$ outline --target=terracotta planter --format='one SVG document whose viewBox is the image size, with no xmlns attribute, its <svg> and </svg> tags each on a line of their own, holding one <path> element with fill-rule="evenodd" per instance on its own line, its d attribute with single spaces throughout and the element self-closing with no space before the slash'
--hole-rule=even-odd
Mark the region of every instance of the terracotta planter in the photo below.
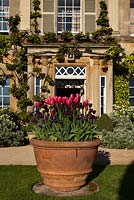
<svg viewBox="0 0 134 200">
<path fill-rule="evenodd" d="M 38 170 L 42 176 L 44 184 L 50 187 L 59 191 L 72 191 L 78 189 L 83 186 L 86 182 L 87 177 L 88 175 L 92 170 L 92 166 L 95 160 L 98 148 L 98 147 L 101 143 L 102 142 L 98 139 L 93 141 L 77 142 L 50 142 L 41 140 L 33 139 L 30 141 L 34 148 L 34 151 L 37 164 Z"/>
</svg>

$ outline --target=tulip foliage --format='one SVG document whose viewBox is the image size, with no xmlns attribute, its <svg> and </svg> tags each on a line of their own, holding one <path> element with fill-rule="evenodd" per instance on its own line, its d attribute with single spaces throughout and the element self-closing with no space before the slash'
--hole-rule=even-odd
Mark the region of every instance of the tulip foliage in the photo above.
<svg viewBox="0 0 134 200">
<path fill-rule="evenodd" d="M 33 119 L 34 125 L 33 131 L 38 139 L 42 140 L 55 141 L 83 141 L 92 140 L 96 138 L 97 132 L 95 123 L 97 118 L 95 115 L 96 111 L 92 109 L 92 104 L 87 101 L 89 100 L 86 100 L 82 102 L 80 102 L 80 95 L 78 94 L 75 95 L 71 94 L 69 98 L 67 97 L 56 96 L 54 97 L 49 97 L 43 100 L 35 102 L 36 110 L 37 110 Z"/>
</svg>

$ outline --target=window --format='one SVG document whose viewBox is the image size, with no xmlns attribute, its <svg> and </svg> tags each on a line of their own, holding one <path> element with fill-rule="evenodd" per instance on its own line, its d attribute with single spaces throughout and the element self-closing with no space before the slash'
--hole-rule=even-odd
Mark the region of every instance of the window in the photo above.
<svg viewBox="0 0 134 200">
<path fill-rule="evenodd" d="M 66 31 L 71 31 L 72 33 L 76 33 L 80 32 L 80 0 L 58 0 L 58 21 L 57 19 L 58 23 L 58 33 L 60 33 Z"/>
<path fill-rule="evenodd" d="M 131 77 L 129 80 L 129 101 L 131 106 L 134 106 L 134 77 Z"/>
<path fill-rule="evenodd" d="M 101 76 L 100 79 L 100 111 L 101 115 L 104 113 L 106 113 L 106 76 Z"/>
<path fill-rule="evenodd" d="M 34 95 L 39 95 L 40 93 L 40 89 L 41 91 L 40 87 L 41 89 L 41 79 L 39 75 L 38 77 L 34 77 Z"/>
<path fill-rule="evenodd" d="M 9 10 L 9 0 L 0 0 L 0 32 L 8 32 L 8 24 Z"/>
<path fill-rule="evenodd" d="M 0 85 L 0 108 L 5 108 L 10 107 L 10 78 L 7 78 L 6 80 L 6 84 L 4 86 Z"/>
</svg>

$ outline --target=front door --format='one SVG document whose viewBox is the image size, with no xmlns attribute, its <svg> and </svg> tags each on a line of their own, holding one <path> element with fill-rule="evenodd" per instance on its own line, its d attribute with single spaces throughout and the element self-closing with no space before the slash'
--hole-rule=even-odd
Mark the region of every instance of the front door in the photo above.
<svg viewBox="0 0 134 200">
<path fill-rule="evenodd" d="M 83 95 L 84 93 L 84 80 L 67 80 L 69 79 L 65 80 L 59 79 L 60 80 L 56 80 L 55 92 L 56 96 L 65 96 L 69 97 L 71 93 L 72 94 L 78 94 Z"/>
</svg>

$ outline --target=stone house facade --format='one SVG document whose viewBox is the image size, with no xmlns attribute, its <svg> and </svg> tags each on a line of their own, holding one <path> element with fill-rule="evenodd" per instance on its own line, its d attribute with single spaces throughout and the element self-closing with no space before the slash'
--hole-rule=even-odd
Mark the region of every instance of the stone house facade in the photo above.
<svg viewBox="0 0 134 200">
<path fill-rule="evenodd" d="M 27 45 L 27 49 L 28 55 L 32 53 L 38 53 L 41 55 L 42 73 L 46 73 L 46 71 L 49 63 L 50 64 L 50 73 L 56 84 L 51 90 L 50 95 L 68 95 L 71 93 L 78 93 L 83 89 L 83 99 L 89 99 L 93 103 L 93 107 L 97 110 L 97 114 L 100 115 L 103 113 L 109 113 L 112 111 L 113 99 L 113 65 L 110 60 L 106 68 L 102 65 L 103 53 L 108 48 L 97 45 L 93 46 L 92 48 L 94 52 L 93 54 L 83 52 L 81 59 L 75 59 L 70 61 L 67 56 L 64 63 L 58 63 L 55 58 L 55 53 L 58 47 L 52 44 L 50 45 Z M 58 35 L 64 31 L 70 31 L 74 34 L 81 32 L 85 33 L 89 32 L 93 32 L 97 29 L 96 20 L 98 18 L 100 9 L 99 4 L 100 0 L 40 0 L 41 4 L 41 11 L 42 17 L 39 22 L 40 25 L 41 35 L 45 32 L 54 32 Z M 133 52 L 134 42 L 133 38 L 134 32 L 134 19 L 133 15 L 134 11 L 134 4 L 132 0 L 106 0 L 107 5 L 110 25 L 113 29 L 113 35 L 118 38 L 121 44 L 126 50 L 127 53 Z M 8 13 L 11 17 L 18 13 L 21 17 L 20 30 L 26 30 L 30 32 L 31 30 L 30 12 L 32 11 L 32 0 L 2 0 L 3 4 L 1 8 L 8 7 Z M 10 87 L 11 81 L 10 82 L 5 90 L 8 95 L 4 97 L 4 88 L 1 87 L 0 106 L 4 108 L 4 98 L 8 98 L 5 102 L 13 110 L 17 110 L 15 99 L 8 93 Z M 41 80 L 37 77 L 30 77 L 29 82 L 30 89 L 28 92 L 28 96 L 32 99 L 35 94 L 39 93 L 41 84 Z M 33 71 L 33 66 L 30 58 L 32 57 L 28 56 L 28 72 Z M 48 58 L 47 52 L 52 55 Z M 48 59 L 52 59 L 51 64 Z M 4 30 L 4 20 L 3 22 L 3 28 Z M 8 27 L 5 32 L 8 32 Z M 4 32 L 2 29 L 0 33 Z"/>
</svg>

